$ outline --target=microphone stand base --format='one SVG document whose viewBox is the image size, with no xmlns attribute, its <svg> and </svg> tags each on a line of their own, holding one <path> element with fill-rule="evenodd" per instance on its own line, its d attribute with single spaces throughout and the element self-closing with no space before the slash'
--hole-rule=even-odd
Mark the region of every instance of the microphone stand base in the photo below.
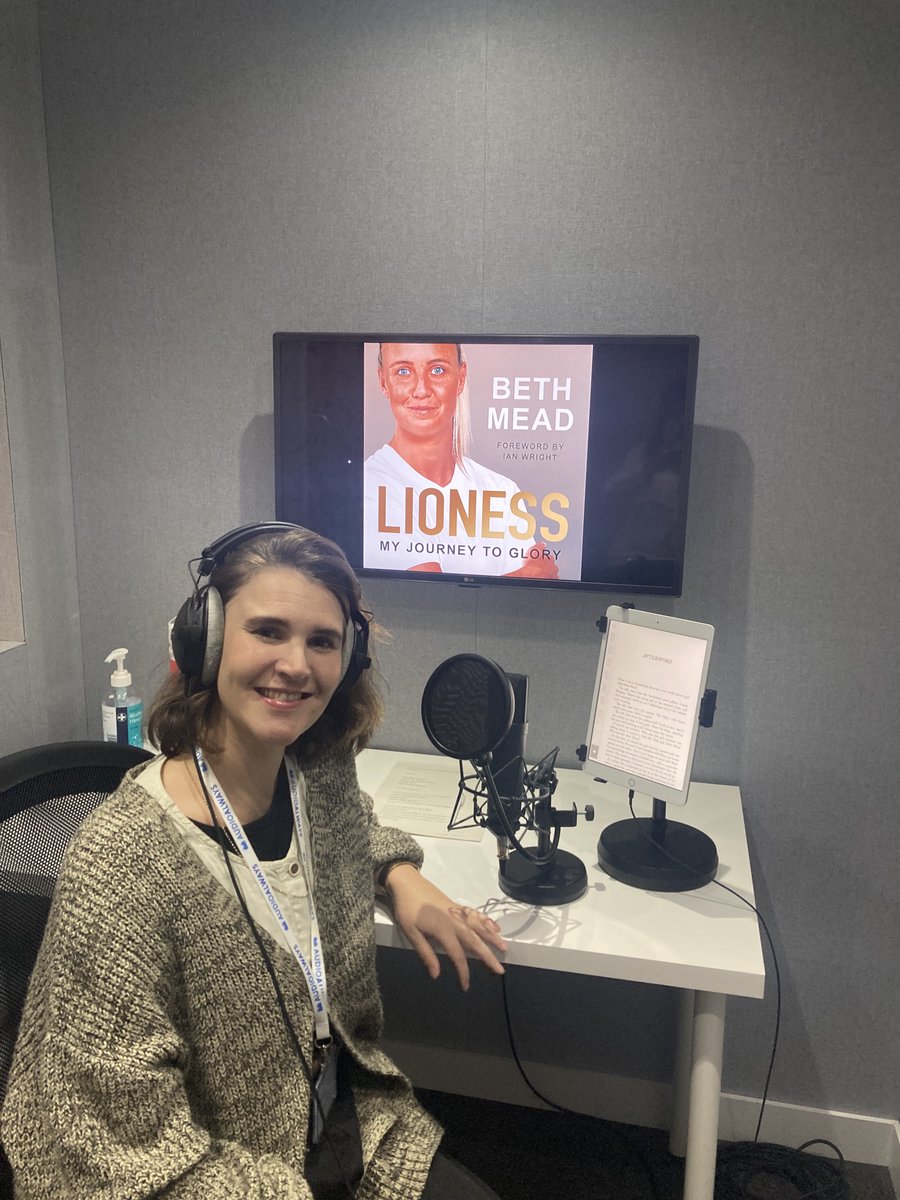
<svg viewBox="0 0 900 1200">
<path fill-rule="evenodd" d="M 558 849 L 552 860 L 544 866 L 537 866 L 518 851 L 514 851 L 506 862 L 506 871 L 498 873 L 498 880 L 501 890 L 513 899 L 526 903 L 537 905 L 565 904 L 579 899 L 587 891 L 587 872 L 584 864 L 576 855 Z"/>
</svg>

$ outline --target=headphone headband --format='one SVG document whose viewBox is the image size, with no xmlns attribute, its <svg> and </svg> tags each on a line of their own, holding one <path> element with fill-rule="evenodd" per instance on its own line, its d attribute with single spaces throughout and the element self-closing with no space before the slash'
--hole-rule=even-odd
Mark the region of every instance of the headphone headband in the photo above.
<svg viewBox="0 0 900 1200">
<path fill-rule="evenodd" d="M 210 575 L 229 553 L 246 541 L 264 533 L 287 532 L 292 531 L 311 532 L 304 527 L 291 523 L 274 521 L 262 523 L 251 523 L 234 529 L 224 534 L 202 550 L 198 570 L 198 580 Z"/>
</svg>

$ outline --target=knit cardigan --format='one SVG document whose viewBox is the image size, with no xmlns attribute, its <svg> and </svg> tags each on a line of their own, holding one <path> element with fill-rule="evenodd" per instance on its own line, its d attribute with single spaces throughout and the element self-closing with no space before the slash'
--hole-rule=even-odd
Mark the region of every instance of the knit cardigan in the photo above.
<svg viewBox="0 0 900 1200">
<path fill-rule="evenodd" d="M 310 1087 L 279 1013 L 270 977 L 236 898 L 216 882 L 163 816 L 162 809 L 140 784 L 139 766 L 84 824 L 67 852 L 26 1003 L 0 1126 L 4 1146 L 14 1168 L 16 1200 L 183 1200 L 311 1200 L 303 1174 L 310 1107 Z M 378 1047 L 383 1021 L 375 967 L 373 871 L 396 858 L 421 863 L 421 850 L 406 834 L 377 825 L 370 800 L 358 787 L 354 760 L 333 756 L 305 769 L 316 903 L 327 973 L 331 1021 L 349 1050 L 365 1167 L 358 1200 L 415 1200 L 420 1196 L 442 1131 L 415 1101 L 409 1083 Z M 302 971 L 283 945 L 261 931 L 307 1059 L 313 1044 L 311 1004 Z"/>
</svg>

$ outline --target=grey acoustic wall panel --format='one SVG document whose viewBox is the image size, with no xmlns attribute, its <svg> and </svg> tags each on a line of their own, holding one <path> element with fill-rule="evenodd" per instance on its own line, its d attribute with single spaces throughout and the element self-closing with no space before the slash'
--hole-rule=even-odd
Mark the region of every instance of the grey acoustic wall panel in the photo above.
<svg viewBox="0 0 900 1200">
<path fill-rule="evenodd" d="M 43 0 L 42 54 L 67 385 L 87 695 L 102 690 L 105 652 L 124 638 L 144 691 L 165 672 L 165 622 L 187 590 L 186 559 L 227 526 L 273 514 L 271 336 L 276 330 L 450 329 L 504 333 L 692 332 L 701 335 L 696 440 L 684 596 L 665 608 L 718 627 L 710 678 L 721 695 L 716 726 L 700 736 L 697 775 L 742 784 L 759 888 L 782 959 L 786 988 L 783 1042 L 772 1094 L 802 1104 L 897 1116 L 895 1015 L 897 870 L 882 833 L 897 770 L 898 434 L 898 19 L 895 5 L 635 0 L 347 3 Z M 461 649 L 480 651 L 533 674 L 532 746 L 576 745 L 584 735 L 599 612 L 612 598 L 424 589 L 405 583 L 368 589 L 394 641 L 381 650 L 391 709 L 380 744 L 427 748 L 417 724 L 418 693 L 436 659 Z M 764 1005 L 736 1004 L 729 1027 L 725 1087 L 758 1095 L 771 1032 L 771 994 Z M 611 1057 L 600 1020 L 592 1044 L 559 1052 L 601 1066 Z"/>
<path fill-rule="evenodd" d="M 24 643 L 0 654 L 0 755 L 32 745 L 85 736 L 85 708 L 65 387 L 44 122 L 37 14 L 32 0 L 12 0 L 4 6 L 0 26 L 0 285 L 0 342 L 9 442 L 16 553 L 5 560 L 5 570 L 18 572 L 21 596 Z"/>
</svg>

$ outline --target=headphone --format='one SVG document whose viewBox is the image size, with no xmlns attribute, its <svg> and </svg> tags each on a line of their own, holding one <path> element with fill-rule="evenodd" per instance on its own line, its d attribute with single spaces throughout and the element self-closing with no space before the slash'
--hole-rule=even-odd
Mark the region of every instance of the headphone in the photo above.
<svg viewBox="0 0 900 1200">
<path fill-rule="evenodd" d="M 224 604 L 217 588 L 203 583 L 232 551 L 247 541 L 263 534 L 293 531 L 310 532 L 300 525 L 284 522 L 265 522 L 241 526 L 223 535 L 201 551 L 193 593 L 182 605 L 175 619 L 172 632 L 172 648 L 175 661 L 187 682 L 189 694 L 210 688 L 215 681 L 221 660 L 224 632 Z M 347 621 L 342 648 L 341 678 L 335 694 L 349 690 L 372 663 L 368 654 L 369 620 L 357 609 L 353 609 Z"/>
</svg>

